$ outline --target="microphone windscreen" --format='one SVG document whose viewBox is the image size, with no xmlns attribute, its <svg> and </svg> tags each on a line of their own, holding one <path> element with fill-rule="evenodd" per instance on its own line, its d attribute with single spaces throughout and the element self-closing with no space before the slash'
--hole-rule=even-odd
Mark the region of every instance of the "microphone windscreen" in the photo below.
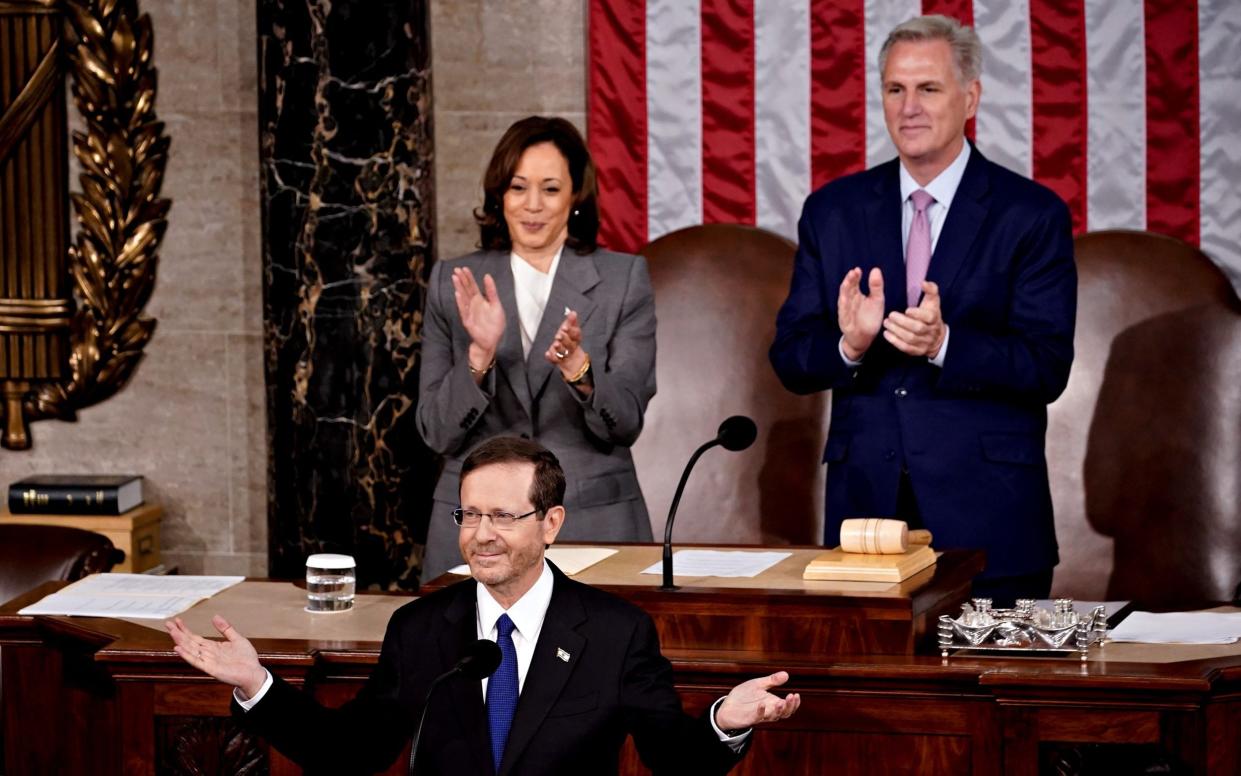
<svg viewBox="0 0 1241 776">
<path fill-rule="evenodd" d="M 739 415 L 730 417 L 721 423 L 717 435 L 717 439 L 724 448 L 731 451 L 741 451 L 752 445 L 757 436 L 757 427 L 754 421 L 748 417 Z"/>
<path fill-rule="evenodd" d="M 485 639 L 479 639 L 469 647 L 466 653 L 457 664 L 457 669 L 466 676 L 479 680 L 491 676 L 498 668 L 502 659 L 501 650 L 495 642 Z"/>
</svg>

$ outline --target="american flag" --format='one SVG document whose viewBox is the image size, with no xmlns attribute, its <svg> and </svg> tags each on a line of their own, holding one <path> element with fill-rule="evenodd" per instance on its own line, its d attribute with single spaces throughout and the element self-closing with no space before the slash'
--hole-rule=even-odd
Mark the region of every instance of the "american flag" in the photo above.
<svg viewBox="0 0 1241 776">
<path fill-rule="evenodd" d="M 1146 229 L 1200 245 L 1241 289 L 1241 2 L 1235 0 L 895 0 L 590 0 L 588 136 L 600 175 L 603 245 L 631 251 L 667 232 L 698 223 L 730 222 L 757 225 L 792 238 L 805 195 L 827 181 L 896 156 L 882 121 L 877 53 L 890 28 L 918 14 L 943 13 L 976 27 L 984 48 L 981 107 L 969 130 L 985 156 L 1051 187 L 1070 204 L 1076 232 L 1114 228 Z"/>
</svg>

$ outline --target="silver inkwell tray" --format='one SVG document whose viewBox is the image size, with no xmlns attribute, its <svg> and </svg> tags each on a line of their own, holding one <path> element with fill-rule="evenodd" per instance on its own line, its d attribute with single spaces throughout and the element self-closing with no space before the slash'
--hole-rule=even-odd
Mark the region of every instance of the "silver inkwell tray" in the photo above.
<svg viewBox="0 0 1241 776">
<path fill-rule="evenodd" d="M 992 609 L 990 598 L 976 598 L 962 605 L 962 613 L 956 620 L 947 615 L 940 616 L 938 624 L 938 642 L 942 657 L 947 658 L 950 651 L 970 650 L 980 652 L 1029 654 L 1033 655 L 1078 653 L 1084 662 L 1089 650 L 1094 644 L 1102 648 L 1107 632 L 1107 619 L 1104 606 L 1096 606 L 1089 615 L 1081 615 L 1075 610 L 1073 599 L 1064 598 L 1055 600 L 1051 609 L 1037 607 L 1034 599 L 1017 599 L 1014 609 Z"/>
</svg>

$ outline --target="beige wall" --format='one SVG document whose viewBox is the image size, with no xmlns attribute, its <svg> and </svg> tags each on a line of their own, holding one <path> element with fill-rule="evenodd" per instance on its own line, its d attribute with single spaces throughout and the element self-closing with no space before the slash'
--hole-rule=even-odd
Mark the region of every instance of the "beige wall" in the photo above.
<svg viewBox="0 0 1241 776">
<path fill-rule="evenodd" d="M 481 203 L 481 179 L 492 149 L 506 128 L 517 119 L 533 114 L 559 115 L 572 121 L 584 132 L 586 103 L 585 62 L 586 0 L 527 0 L 523 2 L 497 2 L 493 0 L 432 0 L 431 15 L 436 162 L 437 254 L 442 259 L 473 251 L 478 235 L 470 212 Z"/>
<path fill-rule="evenodd" d="M 166 506 L 161 552 L 185 573 L 266 573 L 266 440 L 262 342 L 262 283 L 258 186 L 256 10 L 253 0 L 143 0 L 140 5 L 153 19 L 160 78 L 157 111 L 173 141 L 163 193 L 174 201 L 160 259 L 157 288 L 147 310 L 160 324 L 131 386 L 109 401 L 83 411 L 77 423 L 46 421 L 33 425 L 34 449 L 21 453 L 0 450 L 0 485 L 39 472 L 132 472 L 147 475 L 150 494 Z M 481 201 L 479 182 L 491 148 L 511 121 L 533 113 L 562 115 L 585 128 L 585 0 L 537 0 L 499 3 L 492 0 L 435 0 L 431 3 L 436 142 L 438 256 L 447 257 L 470 251 L 477 235 L 469 212 Z"/>
<path fill-rule="evenodd" d="M 173 204 L 161 253 L 156 289 L 147 309 L 159 326 L 132 383 L 116 397 L 82 412 L 77 423 L 46 421 L 32 425 L 33 449 L 22 453 L 0 450 L 0 485 L 39 472 L 129 472 L 147 475 L 150 494 L 167 508 L 162 538 L 164 560 L 187 572 L 266 574 L 266 454 L 262 349 L 261 264 L 258 195 L 255 11 L 253 0 L 144 0 L 139 5 L 152 16 L 160 83 L 155 110 L 173 141 L 163 191 Z"/>
</svg>

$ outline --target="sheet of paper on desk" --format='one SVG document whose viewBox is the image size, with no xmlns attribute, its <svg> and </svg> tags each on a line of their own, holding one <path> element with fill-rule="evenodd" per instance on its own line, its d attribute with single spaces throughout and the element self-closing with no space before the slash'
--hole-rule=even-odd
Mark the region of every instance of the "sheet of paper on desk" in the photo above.
<svg viewBox="0 0 1241 776">
<path fill-rule="evenodd" d="M 1132 613 L 1114 629 L 1109 632 L 1109 639 L 1116 641 L 1151 643 L 1210 644 L 1231 644 L 1241 639 L 1241 612 L 1188 612 L 1154 613 L 1137 611 Z"/>
<path fill-rule="evenodd" d="M 673 566 L 674 576 L 702 577 L 706 576 L 727 577 L 754 577 L 770 568 L 786 558 L 791 556 L 792 552 L 762 551 L 679 550 L 673 553 Z M 643 570 L 643 574 L 662 574 L 662 561 Z"/>
<path fill-rule="evenodd" d="M 569 576 L 573 576 L 618 552 L 616 548 L 590 547 L 560 547 L 554 546 L 547 549 L 545 554 L 547 559 L 557 566 L 562 572 Z M 467 563 L 449 569 L 448 573 L 465 576 L 469 576 L 471 572 Z"/>
<path fill-rule="evenodd" d="M 546 552 L 546 557 L 567 575 L 572 576 L 617 553 L 617 549 L 613 548 L 593 547 L 560 547 L 552 546 Z"/>
<path fill-rule="evenodd" d="M 19 611 L 23 615 L 58 615 L 93 616 L 146 619 L 163 619 L 173 616 L 245 579 L 240 576 L 225 576 L 159 575 L 109 573 L 92 575 L 70 585 Z"/>
</svg>

